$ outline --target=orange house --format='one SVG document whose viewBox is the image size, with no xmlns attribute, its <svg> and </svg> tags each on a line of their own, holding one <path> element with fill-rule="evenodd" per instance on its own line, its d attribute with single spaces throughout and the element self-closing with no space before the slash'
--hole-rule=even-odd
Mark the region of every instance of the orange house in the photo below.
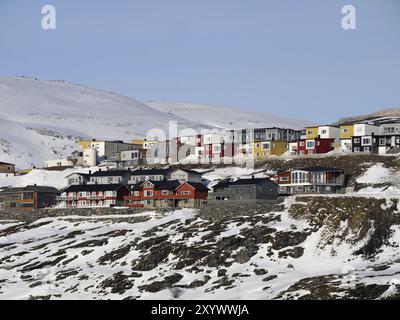
<svg viewBox="0 0 400 320">
<path fill-rule="evenodd" d="M 208 195 L 208 188 L 201 183 L 189 182 L 180 182 L 176 180 L 168 181 L 152 181 L 150 180 L 139 184 L 132 187 L 130 195 L 124 197 L 125 202 L 125 206 L 130 207 L 170 208 L 172 207 L 191 208 L 197 208 L 202 206 L 206 203 Z"/>
</svg>

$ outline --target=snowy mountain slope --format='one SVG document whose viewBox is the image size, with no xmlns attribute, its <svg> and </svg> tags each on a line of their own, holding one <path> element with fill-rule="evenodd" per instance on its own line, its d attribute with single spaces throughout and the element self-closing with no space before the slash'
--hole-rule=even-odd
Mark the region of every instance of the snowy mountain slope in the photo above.
<svg viewBox="0 0 400 320">
<path fill-rule="evenodd" d="M 186 119 L 200 119 L 204 123 L 219 128 L 236 129 L 262 127 L 287 127 L 295 129 L 303 129 L 306 125 L 311 125 L 314 123 L 308 121 L 288 118 L 279 117 L 268 113 L 257 112 L 230 107 L 209 105 L 183 102 L 171 102 L 149 101 L 146 104 L 160 111 L 166 112 L 172 115 L 178 115 Z"/>
<path fill-rule="evenodd" d="M 303 123 L 256 113 L 245 112 L 230 108 L 190 104 L 186 104 L 173 114 L 158 104 L 148 105 L 131 98 L 61 81 L 46 81 L 27 78 L 10 78 L 0 77 L 0 161 L 16 163 L 19 168 L 29 167 L 33 165 L 41 166 L 44 160 L 60 158 L 70 154 L 78 137 L 129 141 L 135 138 L 145 137 L 150 129 L 162 129 L 168 134 L 169 121 L 177 121 L 180 129 L 189 127 L 199 132 L 203 129 L 227 127 L 272 126 L 281 126 L 302 127 Z"/>
<path fill-rule="evenodd" d="M 40 165 L 44 159 L 57 159 L 70 153 L 77 137 L 124 140 L 128 141 L 134 138 L 143 137 L 151 129 L 156 128 L 167 129 L 169 121 L 176 121 L 185 127 L 190 126 L 196 129 L 203 125 L 161 112 L 133 99 L 102 91 L 58 81 L 44 81 L 25 78 L 0 78 L 0 161 L 7 161 L 16 162 L 20 167 L 29 166 L 33 164 Z"/>
</svg>

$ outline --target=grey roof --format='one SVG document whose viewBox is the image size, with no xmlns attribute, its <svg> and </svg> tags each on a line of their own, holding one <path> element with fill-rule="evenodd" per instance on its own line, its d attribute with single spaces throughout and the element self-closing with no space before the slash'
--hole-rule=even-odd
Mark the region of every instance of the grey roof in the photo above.
<svg viewBox="0 0 400 320">
<path fill-rule="evenodd" d="M 180 182 L 177 180 L 172 180 L 156 181 L 150 180 L 135 185 L 132 189 L 133 191 L 137 191 L 142 190 L 143 186 L 146 182 L 150 182 L 154 185 L 156 190 L 174 190 L 178 187 L 180 186 Z"/>
<path fill-rule="evenodd" d="M 9 193 L 28 192 L 32 192 L 51 193 L 59 193 L 59 190 L 53 187 L 45 186 L 41 186 L 29 185 L 25 187 L 14 187 L 4 188 L 0 193 Z"/>
<path fill-rule="evenodd" d="M 265 182 L 270 180 L 267 178 L 252 178 L 248 179 L 241 179 L 228 183 L 231 185 L 257 185 Z"/>
<path fill-rule="evenodd" d="M 0 161 L 0 165 L 9 165 L 14 166 L 14 164 L 3 162 Z"/>
<path fill-rule="evenodd" d="M 63 191 L 66 192 L 86 192 L 105 191 L 114 191 L 119 189 L 122 187 L 127 189 L 125 185 L 121 184 L 84 184 L 82 185 L 72 185 L 68 187 Z"/>
<path fill-rule="evenodd" d="M 130 170 L 112 170 L 104 171 L 100 170 L 98 171 L 97 171 L 92 174 L 91 173 L 91 177 L 95 177 L 112 176 L 124 176 L 132 174 Z"/>
<path fill-rule="evenodd" d="M 155 169 L 140 169 L 134 170 L 130 172 L 130 175 L 134 176 L 147 175 L 169 175 L 173 170 L 169 169 L 171 168 L 162 169 L 158 168 L 153 168 Z"/>
<path fill-rule="evenodd" d="M 342 169 L 338 168 L 329 167 L 319 166 L 315 166 L 314 167 L 310 167 L 299 169 L 299 170 L 303 171 L 314 172 L 318 172 L 335 171 L 343 171 Z"/>
<path fill-rule="evenodd" d="M 195 182 L 184 182 L 186 183 L 193 187 L 194 188 L 199 191 L 209 191 L 209 190 L 206 186 L 201 183 Z"/>
</svg>

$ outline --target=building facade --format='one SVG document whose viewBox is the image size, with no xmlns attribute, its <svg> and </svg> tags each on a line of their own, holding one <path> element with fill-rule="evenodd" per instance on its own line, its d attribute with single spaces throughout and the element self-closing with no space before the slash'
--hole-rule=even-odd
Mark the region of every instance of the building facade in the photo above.
<svg viewBox="0 0 400 320">
<path fill-rule="evenodd" d="M 15 172 L 15 165 L 10 163 L 2 162 L 0 162 L 0 174 L 14 174 Z"/>
<path fill-rule="evenodd" d="M 241 179 L 234 181 L 223 181 L 214 186 L 208 196 L 208 204 L 229 203 L 270 203 L 276 201 L 278 197 L 278 185 L 274 182 L 267 178 L 253 178 L 249 179 Z"/>
<path fill-rule="evenodd" d="M 56 204 L 56 199 L 60 192 L 56 189 L 52 187 L 31 185 L 26 187 L 14 188 L 6 188 L 0 191 L 0 209 L 32 210 L 37 209 L 47 208 L 51 207 Z"/>
<path fill-rule="evenodd" d="M 57 197 L 57 208 L 95 208 L 102 207 L 104 208 L 124 205 L 124 196 L 128 195 L 129 191 L 127 187 L 121 184 L 91 184 L 93 185 L 88 184 L 84 185 L 72 185 L 65 189 L 59 197 Z"/>
<path fill-rule="evenodd" d="M 279 193 L 283 195 L 298 194 L 308 194 L 317 193 L 321 194 L 330 193 L 335 193 L 344 191 L 345 185 L 345 176 L 343 170 L 335 168 L 323 167 L 308 167 L 310 168 L 288 170 L 279 172 L 274 176 L 274 180 L 279 186 Z"/>
<path fill-rule="evenodd" d="M 125 201 L 125 206 L 135 208 L 139 207 L 152 208 L 168 208 L 172 207 L 191 208 L 198 208 L 203 206 L 207 202 L 208 190 L 203 184 L 192 182 L 180 182 L 177 180 L 170 180 L 168 181 L 146 181 L 133 186 L 129 195 L 124 197 Z"/>
</svg>

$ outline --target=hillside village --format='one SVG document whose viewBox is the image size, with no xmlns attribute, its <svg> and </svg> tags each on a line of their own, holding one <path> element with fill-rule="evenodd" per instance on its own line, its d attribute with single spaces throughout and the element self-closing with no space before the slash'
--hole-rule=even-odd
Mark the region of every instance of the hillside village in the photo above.
<svg viewBox="0 0 400 320">
<path fill-rule="evenodd" d="M 54 207 L 63 209 L 74 208 L 123 207 L 134 208 L 200 208 L 206 205 L 222 203 L 277 203 L 285 196 L 297 194 L 330 194 L 352 192 L 346 182 L 346 175 L 343 168 L 330 166 L 301 166 L 269 173 L 261 177 L 243 177 L 213 181 L 203 178 L 201 165 L 243 165 L 254 168 L 257 164 L 270 159 L 311 159 L 330 156 L 395 155 L 400 152 L 400 122 L 381 119 L 355 123 L 344 122 L 338 125 L 328 125 L 307 127 L 303 130 L 284 128 L 262 128 L 235 130 L 227 130 L 187 136 L 181 136 L 165 141 L 154 139 L 134 140 L 128 143 L 121 141 L 78 140 L 75 152 L 65 159 L 44 161 L 44 170 L 62 170 L 75 167 L 77 171 L 65 176 L 67 187 L 59 190 L 52 186 L 38 185 L 28 185 L 20 187 L 5 187 L 0 192 L 0 209 L 15 209 L 28 210 Z M 31 170 L 16 170 L 14 164 L 2 162 L 0 166 L 0 175 L 4 177 L 25 174 Z M 189 165 L 199 165 L 200 170 L 191 169 Z M 83 168 L 89 168 L 84 173 Z"/>
</svg>

